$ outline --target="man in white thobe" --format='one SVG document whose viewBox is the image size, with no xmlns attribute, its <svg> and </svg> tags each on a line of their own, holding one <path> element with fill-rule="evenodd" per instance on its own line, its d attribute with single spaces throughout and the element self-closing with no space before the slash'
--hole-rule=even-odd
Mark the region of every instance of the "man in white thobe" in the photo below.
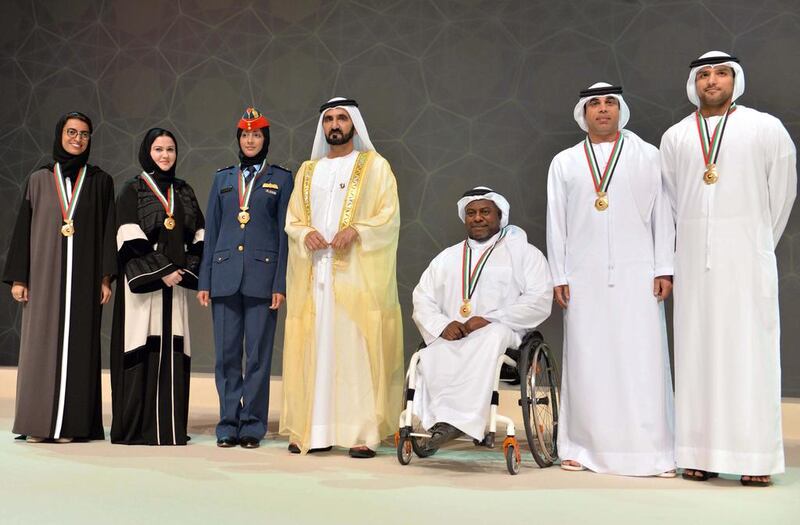
<svg viewBox="0 0 800 525">
<path fill-rule="evenodd" d="M 546 260 L 542 253 L 528 242 L 526 232 L 515 226 L 509 226 L 509 204 L 503 196 L 484 186 L 466 192 L 458 202 L 459 216 L 466 226 L 467 239 L 444 250 L 429 264 L 413 293 L 414 320 L 427 346 L 421 351 L 414 411 L 425 429 L 433 429 L 428 446 L 433 449 L 464 433 L 475 439 L 483 440 L 489 414 L 497 361 L 507 348 L 517 348 L 526 332 L 536 327 L 549 317 L 552 304 L 552 285 Z"/>
<path fill-rule="evenodd" d="M 677 225 L 674 322 L 676 383 L 676 454 L 678 466 L 685 468 L 684 478 L 703 481 L 722 472 L 740 475 L 743 484 L 763 486 L 771 483 L 770 475 L 784 472 L 781 414 L 778 281 L 775 248 L 786 225 L 796 194 L 796 149 L 786 129 L 777 118 L 734 103 L 744 93 L 745 77 L 737 58 L 714 50 L 691 63 L 686 95 L 699 108 L 666 131 L 661 142 L 662 173 Z"/>
<path fill-rule="evenodd" d="M 662 190 L 658 150 L 625 128 L 630 115 L 620 87 L 598 82 L 582 92 L 573 113 L 576 122 L 588 134 L 584 141 L 559 153 L 552 161 L 548 176 L 547 234 L 548 258 L 555 286 L 555 299 L 564 310 L 563 368 L 559 418 L 558 449 L 564 470 L 582 470 L 621 475 L 674 477 L 673 428 L 673 401 L 663 301 L 671 291 L 674 228 L 668 204 Z"/>
</svg>

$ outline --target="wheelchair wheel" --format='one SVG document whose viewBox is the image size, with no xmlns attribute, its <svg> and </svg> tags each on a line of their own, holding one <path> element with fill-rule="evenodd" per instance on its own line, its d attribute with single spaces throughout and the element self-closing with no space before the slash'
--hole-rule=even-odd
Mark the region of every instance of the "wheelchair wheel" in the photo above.
<svg viewBox="0 0 800 525">
<path fill-rule="evenodd" d="M 557 458 L 557 441 L 560 377 L 558 367 L 546 343 L 539 339 L 522 349 L 519 365 L 522 414 L 528 443 L 532 455 L 537 464 L 543 468 L 551 466 Z"/>
<path fill-rule="evenodd" d="M 521 459 L 520 454 L 518 450 L 517 446 L 511 445 L 505 448 L 505 455 L 506 463 L 509 474 L 513 475 L 517 475 L 520 471 Z"/>
<path fill-rule="evenodd" d="M 429 438 L 410 436 L 408 438 L 410 441 L 413 452 L 420 458 L 424 458 L 434 455 L 439 449 L 428 449 L 427 444 Z M 412 416 L 412 426 L 410 430 L 411 433 L 416 433 L 427 434 L 427 431 L 421 425 L 418 419 Z M 406 404 L 408 388 L 407 380 L 404 384 L 403 395 L 403 410 L 406 410 Z M 419 349 L 424 348 L 424 343 L 421 343 Z"/>
<path fill-rule="evenodd" d="M 411 462 L 412 456 L 412 442 L 410 437 L 404 437 L 399 432 L 396 436 L 396 440 L 397 456 L 398 460 L 401 465 L 407 465 Z"/>
</svg>

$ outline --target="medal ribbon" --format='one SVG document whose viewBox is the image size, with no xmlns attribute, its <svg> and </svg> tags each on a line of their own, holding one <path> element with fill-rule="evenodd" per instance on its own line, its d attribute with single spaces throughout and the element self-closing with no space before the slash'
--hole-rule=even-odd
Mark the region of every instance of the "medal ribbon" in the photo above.
<svg viewBox="0 0 800 525">
<path fill-rule="evenodd" d="M 166 199 L 159 189 L 157 185 L 147 172 L 142 172 L 141 176 L 152 192 L 157 198 L 163 206 L 168 217 L 173 217 L 174 213 L 174 188 L 172 184 L 170 185 Z"/>
<path fill-rule="evenodd" d="M 498 238 L 491 247 L 482 254 L 475 266 L 474 270 L 470 271 L 472 267 L 472 251 L 468 244 L 468 240 L 464 240 L 462 258 L 462 298 L 464 303 L 469 302 L 474 292 L 483 269 L 491 254 L 497 245 L 505 236 L 507 232 L 507 228 L 503 228 Z"/>
<path fill-rule="evenodd" d="M 238 190 L 240 207 L 241 210 L 246 210 L 249 206 L 249 202 L 256 177 L 257 174 L 253 174 L 250 181 L 247 185 L 246 189 L 243 189 L 244 185 L 245 185 L 244 181 L 245 177 L 243 172 L 240 171 Z"/>
<path fill-rule="evenodd" d="M 601 176 L 600 171 L 591 141 L 587 135 L 584 141 L 584 150 L 594 185 L 596 193 L 607 192 L 608 187 L 615 171 L 624 143 L 624 138 L 620 132 L 618 132 L 610 157 Z"/>
<path fill-rule="evenodd" d="M 87 167 L 83 166 L 79 172 L 75 185 L 72 190 L 72 195 L 68 197 L 65 181 L 61 171 L 59 163 L 55 163 L 53 173 L 63 219 L 66 224 L 72 222 L 81 191 L 85 178 Z"/>
<path fill-rule="evenodd" d="M 719 153 L 720 146 L 729 115 L 737 108 L 734 102 L 717 124 L 714 130 L 713 135 L 709 136 L 707 123 L 705 118 L 701 115 L 698 109 L 695 114 L 698 132 L 700 138 L 701 148 L 704 160 L 704 164 L 707 166 L 711 163 L 716 163 Z"/>
</svg>

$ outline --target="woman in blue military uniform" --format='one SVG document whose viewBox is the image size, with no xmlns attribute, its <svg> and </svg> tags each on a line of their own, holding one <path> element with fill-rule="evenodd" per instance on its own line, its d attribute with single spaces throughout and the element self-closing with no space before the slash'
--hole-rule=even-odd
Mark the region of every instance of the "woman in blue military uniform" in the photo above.
<svg viewBox="0 0 800 525">
<path fill-rule="evenodd" d="M 291 171 L 266 162 L 270 136 L 268 120 L 254 108 L 248 108 L 238 123 L 237 134 L 240 164 L 217 171 L 209 196 L 204 256 L 201 264 L 197 297 L 202 306 L 211 304 L 216 352 L 215 379 L 220 402 L 220 419 L 216 428 L 217 446 L 256 448 L 266 433 L 269 398 L 270 367 L 278 310 L 285 300 L 288 242 L 284 229 L 287 206 L 293 187 Z M 242 365 L 243 350 L 245 358 L 244 371 Z"/>
</svg>

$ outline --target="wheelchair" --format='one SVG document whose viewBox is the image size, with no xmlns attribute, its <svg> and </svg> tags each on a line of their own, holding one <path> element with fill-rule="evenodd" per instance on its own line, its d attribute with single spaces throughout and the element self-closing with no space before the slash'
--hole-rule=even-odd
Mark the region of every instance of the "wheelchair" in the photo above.
<svg viewBox="0 0 800 525">
<path fill-rule="evenodd" d="M 498 414 L 500 383 L 519 387 L 520 397 L 518 404 L 521 408 L 528 447 L 537 465 L 542 468 L 550 467 L 558 458 L 557 447 L 560 371 L 550 349 L 539 331 L 528 331 L 518 349 L 508 349 L 497 361 L 493 392 L 491 397 L 488 429 L 482 441 L 471 439 L 476 446 L 494 448 L 498 422 L 505 426 L 505 438 L 502 445 L 508 471 L 512 476 L 519 473 L 522 456 L 514 422 L 511 418 Z M 413 416 L 413 407 L 416 384 L 416 369 L 420 358 L 419 351 L 426 346 L 422 343 L 410 361 L 405 383 L 404 408 L 399 419 L 399 429 L 394 436 L 398 461 L 403 465 L 409 465 L 414 454 L 420 458 L 432 456 L 438 450 L 427 447 L 427 441 L 431 436 Z M 458 438 L 465 442 L 471 438 Z"/>
</svg>

